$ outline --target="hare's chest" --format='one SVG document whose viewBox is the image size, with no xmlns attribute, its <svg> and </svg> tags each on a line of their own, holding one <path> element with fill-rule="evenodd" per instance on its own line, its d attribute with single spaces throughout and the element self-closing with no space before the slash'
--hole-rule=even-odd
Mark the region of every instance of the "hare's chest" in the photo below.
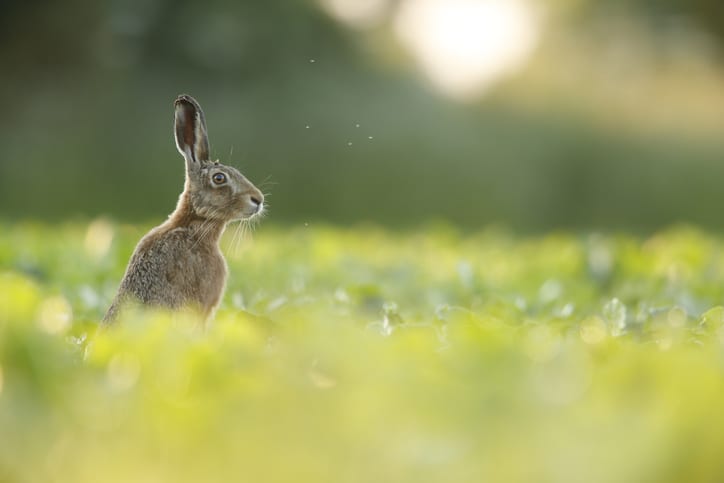
<svg viewBox="0 0 724 483">
<path fill-rule="evenodd" d="M 195 284 L 194 297 L 207 314 L 213 311 L 219 303 L 223 295 L 225 289 L 227 274 L 227 265 L 221 253 L 218 250 L 199 260 L 200 263 L 195 267 L 196 282 Z"/>
</svg>

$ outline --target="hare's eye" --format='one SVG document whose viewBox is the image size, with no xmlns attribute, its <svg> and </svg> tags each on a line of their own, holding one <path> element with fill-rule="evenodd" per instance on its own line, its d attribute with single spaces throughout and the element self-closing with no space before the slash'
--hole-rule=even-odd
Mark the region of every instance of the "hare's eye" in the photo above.
<svg viewBox="0 0 724 483">
<path fill-rule="evenodd" d="M 212 179 L 214 183 L 218 185 L 222 184 L 227 181 L 225 180 L 227 179 L 225 174 L 221 173 L 217 173 L 213 175 Z"/>
</svg>

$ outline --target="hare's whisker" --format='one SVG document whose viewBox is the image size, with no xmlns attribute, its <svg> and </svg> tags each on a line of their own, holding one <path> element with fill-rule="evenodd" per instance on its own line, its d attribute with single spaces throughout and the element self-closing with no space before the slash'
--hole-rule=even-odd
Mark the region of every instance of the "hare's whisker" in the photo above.
<svg viewBox="0 0 724 483">
<path fill-rule="evenodd" d="M 210 234 L 213 229 L 216 216 L 220 213 L 220 209 L 213 209 L 209 215 L 201 224 L 198 231 L 199 233 L 197 238 L 191 248 L 192 250 Z"/>
<path fill-rule="evenodd" d="M 237 239 L 235 250 L 238 251 L 239 249 L 246 239 L 246 231 L 245 224 L 244 220 L 240 220 L 238 224 L 237 228 L 239 235 Z"/>
<path fill-rule="evenodd" d="M 259 185 L 263 185 L 268 182 L 269 182 L 272 176 L 271 174 L 269 175 L 259 183 Z"/>
<path fill-rule="evenodd" d="M 238 250 L 240 233 L 241 225 L 241 221 L 240 221 L 236 224 L 230 246 L 230 252 L 231 250 L 234 254 L 238 254 Z"/>
<path fill-rule="evenodd" d="M 241 239 L 243 236 L 242 229 L 243 231 L 242 225 L 243 227 L 243 221 L 239 220 L 237 223 L 235 231 L 235 235 L 232 246 L 233 252 L 236 254 L 238 254 Z"/>
</svg>

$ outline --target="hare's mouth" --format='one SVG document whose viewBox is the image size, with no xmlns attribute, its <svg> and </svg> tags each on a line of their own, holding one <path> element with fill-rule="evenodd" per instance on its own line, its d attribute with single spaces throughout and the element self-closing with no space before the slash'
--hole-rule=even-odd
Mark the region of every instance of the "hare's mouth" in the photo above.
<svg viewBox="0 0 724 483">
<path fill-rule="evenodd" d="M 234 220 L 246 220 L 253 219 L 261 215 L 264 211 L 264 203 L 262 202 L 257 204 L 252 202 L 251 204 L 246 206 L 239 214 Z"/>
</svg>

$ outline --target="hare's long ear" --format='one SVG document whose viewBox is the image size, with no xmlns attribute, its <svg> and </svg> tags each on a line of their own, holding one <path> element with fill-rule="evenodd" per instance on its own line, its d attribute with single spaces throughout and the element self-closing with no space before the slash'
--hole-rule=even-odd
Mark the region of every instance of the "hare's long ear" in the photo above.
<svg viewBox="0 0 724 483">
<path fill-rule="evenodd" d="M 190 96 L 186 95 L 180 95 L 175 102 L 175 139 L 178 151 L 184 156 L 187 165 L 187 169 L 198 168 L 201 163 L 208 161 L 209 157 L 209 144 L 205 120 L 203 112 L 197 101 Z"/>
</svg>

